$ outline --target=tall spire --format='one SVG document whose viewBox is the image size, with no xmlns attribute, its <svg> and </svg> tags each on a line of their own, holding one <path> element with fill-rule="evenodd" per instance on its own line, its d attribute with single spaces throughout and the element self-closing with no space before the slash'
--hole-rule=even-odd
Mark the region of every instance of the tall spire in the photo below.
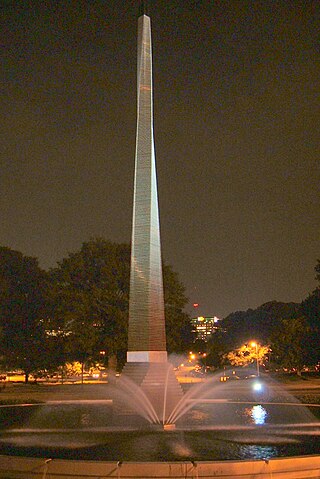
<svg viewBox="0 0 320 479">
<path fill-rule="evenodd" d="M 129 380 L 139 387 L 150 403 L 149 407 L 155 412 L 151 421 L 166 423 L 183 394 L 174 372 L 173 367 L 167 360 L 161 252 L 157 186 L 153 128 L 152 65 L 151 30 L 150 18 L 144 13 L 138 18 L 138 58 L 137 81 L 137 116 L 134 193 L 132 235 L 130 284 L 127 362 L 122 371 L 122 380 L 125 384 Z"/>
<path fill-rule="evenodd" d="M 132 237 L 130 289 L 129 312 L 128 352 L 128 361 L 166 361 L 167 356 L 166 349 L 162 270 L 157 185 L 153 129 L 152 65 L 151 29 L 150 18 L 144 14 L 138 18 L 138 60 L 137 83 L 137 116 L 134 195 Z"/>
</svg>

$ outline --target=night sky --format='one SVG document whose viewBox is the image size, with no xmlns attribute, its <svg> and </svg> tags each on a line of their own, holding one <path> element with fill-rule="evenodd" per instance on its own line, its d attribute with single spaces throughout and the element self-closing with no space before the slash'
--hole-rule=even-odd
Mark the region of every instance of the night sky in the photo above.
<svg viewBox="0 0 320 479">
<path fill-rule="evenodd" d="M 203 0 L 150 0 L 148 10 L 152 23 L 154 79 L 154 121 L 163 257 L 179 274 L 191 301 L 201 304 L 195 314 L 225 316 L 233 311 L 256 307 L 268 301 L 301 301 L 317 286 L 314 269 L 320 254 L 319 80 L 320 76 L 319 47 L 320 3 L 316 1 L 236 0 L 223 1 Z M 1 52 L 0 244 L 38 258 L 41 266 L 47 269 L 71 252 L 78 250 L 84 241 L 96 236 L 119 242 L 129 242 L 131 235 L 136 109 L 136 49 L 138 2 L 113 0 L 47 0 L 19 1 L 1 0 Z"/>
</svg>

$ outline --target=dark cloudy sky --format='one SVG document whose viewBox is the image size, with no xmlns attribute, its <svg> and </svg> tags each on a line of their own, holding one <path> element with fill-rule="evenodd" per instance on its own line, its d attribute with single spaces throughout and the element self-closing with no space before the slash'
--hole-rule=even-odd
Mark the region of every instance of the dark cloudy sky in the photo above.
<svg viewBox="0 0 320 479">
<path fill-rule="evenodd" d="M 224 316 L 233 311 L 256 307 L 269 300 L 300 301 L 316 287 L 314 267 L 320 255 L 319 146 L 319 43 L 320 5 L 318 1 L 262 0 L 149 0 L 153 36 L 155 136 L 158 177 L 163 257 L 180 275 L 192 303 L 199 302 L 198 314 Z M 118 242 L 130 242 L 135 136 L 137 1 L 113 0 L 1 0 L 1 52 L 0 244 L 38 258 L 42 267 L 49 268 L 90 238 L 99 236 Z"/>
</svg>

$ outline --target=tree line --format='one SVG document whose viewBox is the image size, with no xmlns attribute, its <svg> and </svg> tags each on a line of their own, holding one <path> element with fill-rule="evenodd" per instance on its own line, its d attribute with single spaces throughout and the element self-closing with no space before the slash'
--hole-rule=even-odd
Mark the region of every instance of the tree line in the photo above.
<svg viewBox="0 0 320 479">
<path fill-rule="evenodd" d="M 36 258 L 26 256 L 7 247 L 0 247 L 0 370 L 5 371 L 17 369 L 23 370 L 27 381 L 30 374 L 44 374 L 63 369 L 66 364 L 77 361 L 84 367 L 98 362 L 106 367 L 112 363 L 120 369 L 126 361 L 128 321 L 130 263 L 130 245 L 111 242 L 101 238 L 96 238 L 82 244 L 80 249 L 58 262 L 56 267 L 46 271 L 40 267 Z M 296 368 L 298 373 L 303 366 L 320 364 L 320 260 L 315 269 L 319 286 L 300 303 L 284 303 L 273 301 L 264 304 L 256 309 L 231 313 L 219 323 L 219 328 L 206 343 L 194 340 L 190 318 L 184 311 L 187 301 L 185 289 L 178 276 L 169 265 L 164 264 L 163 269 L 167 346 L 168 353 L 185 353 L 191 349 L 205 352 L 205 365 L 220 368 L 229 363 L 243 364 L 255 358 L 248 344 L 253 340 L 258 343 L 261 362 L 267 357 L 267 367 Z"/>
<path fill-rule="evenodd" d="M 206 362 L 216 367 L 221 367 L 229 363 L 236 364 L 237 358 L 240 365 L 243 354 L 248 355 L 252 349 L 249 344 L 253 341 L 258 342 L 261 349 L 260 361 L 269 369 L 273 370 L 278 368 L 293 369 L 299 374 L 304 366 L 320 366 L 320 260 L 318 260 L 315 268 L 316 276 L 319 286 L 300 303 L 285 303 L 274 301 L 268 302 L 255 309 L 249 309 L 232 313 L 222 320 L 218 331 L 210 339 L 206 345 L 199 345 L 199 347 L 205 348 L 207 353 Z M 255 356 L 255 351 L 251 357 Z"/>
</svg>

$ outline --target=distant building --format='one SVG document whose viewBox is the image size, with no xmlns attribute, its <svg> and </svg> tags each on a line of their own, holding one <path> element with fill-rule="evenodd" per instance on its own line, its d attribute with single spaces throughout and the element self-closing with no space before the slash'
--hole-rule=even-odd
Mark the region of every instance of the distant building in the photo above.
<svg viewBox="0 0 320 479">
<path fill-rule="evenodd" d="M 207 341 L 211 335 L 215 333 L 219 328 L 217 323 L 219 322 L 219 318 L 215 317 L 207 317 L 199 316 L 199 317 L 191 319 L 191 323 L 193 328 L 192 330 L 195 334 L 195 339 L 200 340 Z"/>
</svg>

